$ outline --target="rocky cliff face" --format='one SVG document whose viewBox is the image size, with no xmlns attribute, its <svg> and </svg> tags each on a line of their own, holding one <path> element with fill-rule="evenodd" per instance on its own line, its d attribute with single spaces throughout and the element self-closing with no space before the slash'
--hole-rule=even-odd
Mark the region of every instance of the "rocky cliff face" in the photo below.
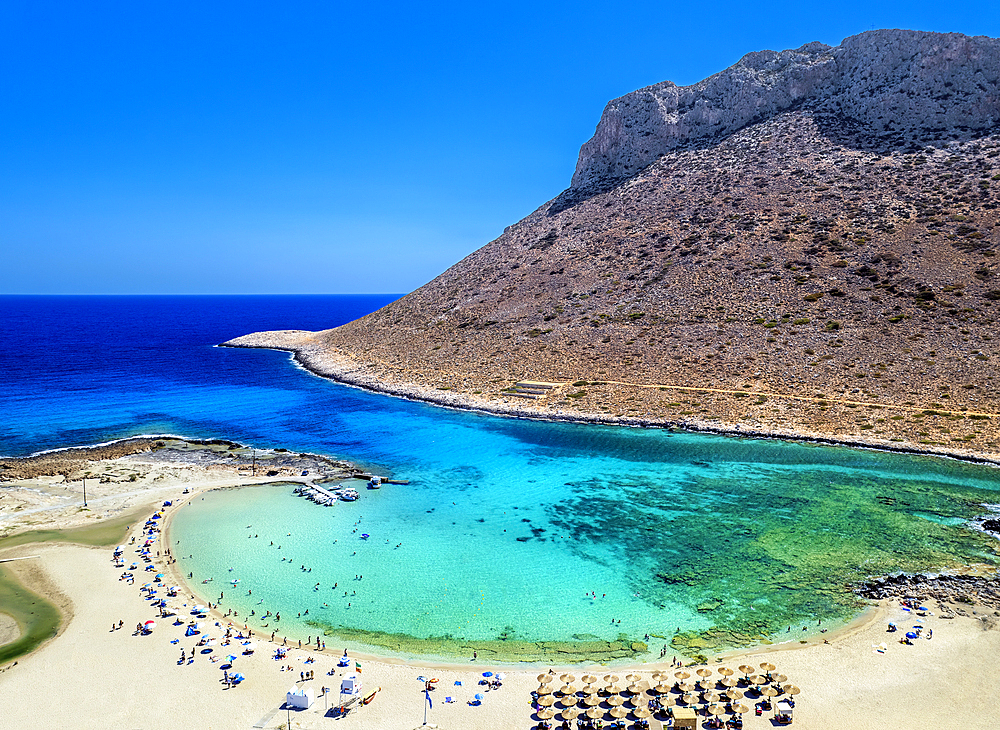
<svg viewBox="0 0 1000 730">
<path fill-rule="evenodd" d="M 679 87 L 668 81 L 633 92 L 608 103 L 593 138 L 583 146 L 572 182 L 574 188 L 604 186 L 631 176 L 669 151 L 720 139 L 748 125 L 792 109 L 804 107 L 841 117 L 868 133 L 869 139 L 884 146 L 942 139 L 993 129 L 1000 121 L 1000 39 L 898 30 L 879 30 L 852 36 L 835 48 L 813 42 L 795 50 L 750 52 L 731 68 L 691 86 Z"/>
</svg>

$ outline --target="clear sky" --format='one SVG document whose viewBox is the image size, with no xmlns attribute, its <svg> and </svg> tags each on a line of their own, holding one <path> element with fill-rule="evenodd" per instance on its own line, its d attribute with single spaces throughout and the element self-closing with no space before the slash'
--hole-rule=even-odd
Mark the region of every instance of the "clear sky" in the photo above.
<svg viewBox="0 0 1000 730">
<path fill-rule="evenodd" d="M 1000 36 L 1000 10 L 994 2 L 633 2 L 380 3 L 208 1 L 0 2 L 0 293 L 320 293 L 405 292 L 420 286 L 568 186 L 580 146 L 592 135 L 606 101 L 662 79 L 688 85 L 725 68 L 752 50 L 793 48 L 816 39 L 835 46 L 846 36 L 873 28 L 894 27 Z"/>
</svg>

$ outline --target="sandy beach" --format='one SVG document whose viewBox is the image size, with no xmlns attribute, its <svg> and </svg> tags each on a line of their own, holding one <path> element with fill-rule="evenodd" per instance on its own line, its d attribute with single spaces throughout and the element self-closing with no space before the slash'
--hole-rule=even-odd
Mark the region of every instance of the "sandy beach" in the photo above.
<svg viewBox="0 0 1000 730">
<path fill-rule="evenodd" d="M 112 548 L 53 543 L 29 543 L 0 550 L 0 559 L 30 555 L 38 558 L 4 563 L 25 585 L 57 604 L 65 617 L 59 634 L 32 654 L 0 669 L 0 695 L 11 710 L 0 716 L 0 728 L 90 727 L 195 728 L 278 728 L 288 721 L 284 693 L 293 685 L 311 687 L 318 699 L 309 709 L 290 713 L 293 728 L 417 728 L 424 722 L 423 677 L 438 679 L 427 716 L 429 725 L 444 728 L 528 728 L 536 725 L 531 693 L 538 685 L 536 676 L 550 667 L 500 667 L 477 664 L 433 664 L 350 654 L 362 667 L 363 695 L 380 688 L 373 702 L 338 719 L 325 713 L 337 696 L 321 697 L 321 687 L 338 688 L 346 668 L 335 668 L 343 648 L 330 645 L 325 652 L 291 648 L 286 659 L 274 659 L 276 646 L 260 639 L 253 655 L 243 655 L 239 641 L 220 647 L 226 628 L 243 628 L 215 611 L 202 624 L 217 641 L 210 654 L 197 647 L 194 662 L 178 662 L 183 648 L 188 659 L 198 637 L 184 637 L 192 606 L 203 598 L 185 590 L 168 604 L 177 616 L 161 620 L 138 587 L 147 580 L 140 569 L 133 585 L 119 579 L 123 571 L 112 563 Z M 874 728 L 888 723 L 900 727 L 987 728 L 997 715 L 991 690 L 1000 682 L 1000 668 L 994 660 L 1000 647 L 997 616 L 982 606 L 963 606 L 967 615 L 944 619 L 937 611 L 918 620 L 934 634 L 904 646 L 885 630 L 890 620 L 905 628 L 919 619 L 893 602 L 884 601 L 847 629 L 800 643 L 795 626 L 786 644 L 711 658 L 709 667 L 772 664 L 798 688 L 794 725 L 805 728 L 851 727 Z M 254 481 L 253 476 L 208 471 L 205 466 L 173 464 L 171 480 L 160 479 L 155 463 L 143 479 L 154 475 L 144 490 L 127 481 L 118 484 L 118 494 L 99 495 L 109 516 L 127 508 L 152 512 L 166 499 L 177 500 L 166 516 L 204 490 Z M 554 667 L 556 674 L 625 675 L 636 671 L 648 680 L 655 669 L 673 672 L 668 663 L 627 667 Z M 30 521 L 42 521 L 52 513 L 65 528 L 91 519 L 57 502 L 31 512 Z M 238 655 L 229 671 L 242 673 L 247 680 L 232 689 L 222 684 L 224 658 L 213 664 L 210 656 Z M 483 671 L 505 672 L 502 688 L 487 691 L 477 684 Z M 769 711 L 757 718 L 751 709 L 745 720 L 747 729 L 771 727 Z M 156 617 L 158 626 L 148 635 L 133 635 L 136 625 Z M 479 707 L 467 704 L 479 691 L 484 699 Z M 136 558 L 131 544 L 125 554 L 126 563 Z M 154 564 L 165 573 L 171 568 L 162 559 Z M 316 678 L 302 682 L 299 674 L 311 671 Z M 123 629 L 111 630 L 121 620 Z"/>
</svg>

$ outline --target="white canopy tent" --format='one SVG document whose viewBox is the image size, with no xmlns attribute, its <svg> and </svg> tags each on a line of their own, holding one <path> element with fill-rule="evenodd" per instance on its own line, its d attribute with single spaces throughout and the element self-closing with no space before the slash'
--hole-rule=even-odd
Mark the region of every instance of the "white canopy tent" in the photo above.
<svg viewBox="0 0 1000 730">
<path fill-rule="evenodd" d="M 288 707 L 299 709 L 308 709 L 314 701 L 313 689 L 309 688 L 301 688 L 293 686 L 286 694 L 286 703 Z"/>
</svg>

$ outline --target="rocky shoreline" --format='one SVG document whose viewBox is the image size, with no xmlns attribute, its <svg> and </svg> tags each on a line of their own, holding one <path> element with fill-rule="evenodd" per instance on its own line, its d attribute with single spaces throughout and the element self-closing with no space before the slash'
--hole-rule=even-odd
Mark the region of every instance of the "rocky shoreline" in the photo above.
<svg viewBox="0 0 1000 730">
<path fill-rule="evenodd" d="M 731 423 L 694 418 L 679 418 L 675 419 L 613 415 L 590 412 L 570 412 L 534 404 L 507 403 L 454 390 L 437 388 L 388 378 L 373 365 L 359 362 L 343 354 L 331 352 L 315 342 L 313 332 L 287 330 L 251 333 L 219 344 L 224 347 L 256 349 L 273 349 L 290 353 L 297 364 L 312 374 L 345 385 L 376 393 L 422 402 L 442 407 L 479 412 L 497 416 L 571 423 L 669 429 L 751 438 L 802 441 L 827 445 L 869 449 L 907 454 L 936 456 L 992 466 L 1000 466 L 1000 457 L 994 454 L 938 446 L 832 434 L 792 428 L 759 428 L 740 423 Z"/>
<path fill-rule="evenodd" d="M 992 628 L 996 623 L 996 617 L 1000 615 L 1000 577 L 996 573 L 987 575 L 953 575 L 903 574 L 873 578 L 855 586 L 854 591 L 860 597 L 875 601 L 887 599 L 904 602 L 916 607 L 934 604 L 942 618 L 953 618 L 957 616 L 975 616 L 989 625 L 984 628 Z"/>
</svg>

